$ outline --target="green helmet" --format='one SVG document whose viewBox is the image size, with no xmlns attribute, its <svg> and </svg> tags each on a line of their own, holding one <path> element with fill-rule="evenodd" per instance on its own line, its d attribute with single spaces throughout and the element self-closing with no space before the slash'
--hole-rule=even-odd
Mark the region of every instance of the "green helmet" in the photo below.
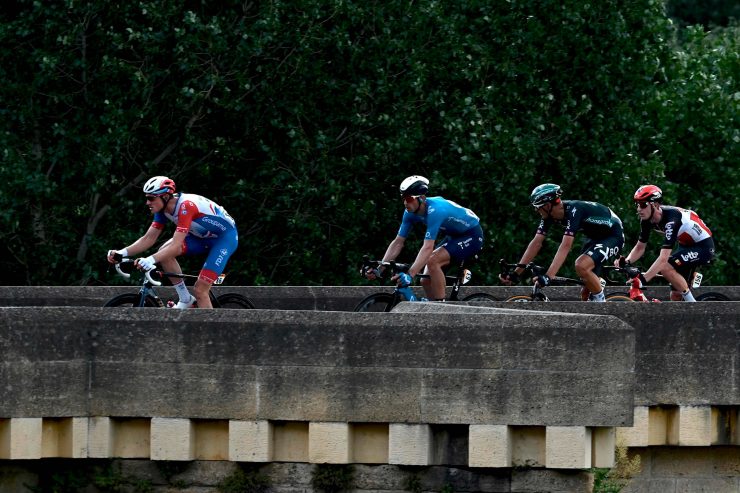
<svg viewBox="0 0 740 493">
<path fill-rule="evenodd" d="M 559 185 L 550 183 L 545 183 L 534 188 L 530 196 L 530 202 L 536 209 L 546 204 L 554 201 L 559 198 L 562 193 L 561 187 Z"/>
</svg>

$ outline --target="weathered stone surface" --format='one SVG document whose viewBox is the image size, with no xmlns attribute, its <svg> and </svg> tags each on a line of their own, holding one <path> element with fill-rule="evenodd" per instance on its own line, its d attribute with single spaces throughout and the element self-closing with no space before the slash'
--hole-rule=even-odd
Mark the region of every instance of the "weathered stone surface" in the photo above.
<svg viewBox="0 0 740 493">
<path fill-rule="evenodd" d="M 8 382 L 6 395 L 0 404 L 0 417 L 31 416 L 125 416 L 354 422 L 623 426 L 631 424 L 634 351 L 633 329 L 615 318 L 578 315 L 549 315 L 522 311 L 477 314 L 427 313 L 367 314 L 363 313 L 260 310 L 161 310 L 45 307 L 41 308 L 0 308 L 0 340 L 9 341 L 0 347 L 0 374 Z"/>
</svg>

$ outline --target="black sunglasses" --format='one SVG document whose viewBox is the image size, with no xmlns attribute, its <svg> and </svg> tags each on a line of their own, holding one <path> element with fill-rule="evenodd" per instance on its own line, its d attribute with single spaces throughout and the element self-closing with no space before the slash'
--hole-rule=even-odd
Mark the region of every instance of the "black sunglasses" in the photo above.
<svg viewBox="0 0 740 493">
<path fill-rule="evenodd" d="M 645 202 L 638 202 L 637 204 L 641 210 L 642 209 L 647 208 L 649 205 L 649 203 Z"/>
</svg>

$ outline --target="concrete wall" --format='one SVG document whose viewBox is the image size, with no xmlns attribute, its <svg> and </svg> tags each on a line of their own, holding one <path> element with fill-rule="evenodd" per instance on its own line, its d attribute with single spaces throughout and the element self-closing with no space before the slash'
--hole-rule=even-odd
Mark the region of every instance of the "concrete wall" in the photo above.
<svg viewBox="0 0 740 493">
<path fill-rule="evenodd" d="M 367 286 L 224 286 L 214 287 L 214 293 L 236 292 L 244 295 L 251 299 L 257 308 L 273 309 L 351 311 L 363 298 L 373 293 L 381 291 L 392 292 L 391 286 Z M 0 306 L 80 306 L 99 307 L 114 296 L 124 293 L 136 292 L 138 288 L 134 286 L 63 286 L 59 287 L 39 286 L 22 286 L 16 287 L 0 286 Z M 525 286 L 506 287 L 502 286 L 468 286 L 461 289 L 460 298 L 476 292 L 485 292 L 500 300 L 516 294 L 529 294 L 532 289 Z M 567 301 L 579 300 L 579 287 L 553 287 L 548 289 L 548 295 L 552 300 Z M 734 300 L 740 301 L 740 286 L 707 286 L 694 290 L 696 295 L 713 290 L 722 293 Z M 650 295 L 667 301 L 669 294 L 668 287 L 656 287 L 650 291 Z M 177 299 L 174 290 L 169 287 L 159 289 L 160 296 L 166 299 Z M 611 286 L 606 289 L 607 293 L 627 291 L 626 287 Z M 417 288 L 417 292 L 421 295 L 421 290 Z"/>
<path fill-rule="evenodd" d="M 130 309 L 0 308 L 0 382 L 5 382 L 0 417 L 130 416 L 216 419 L 351 422 L 482 424 L 560 426 L 621 426 L 631 423 L 633 410 L 634 334 L 630 326 L 611 316 L 563 315 L 557 317 L 525 312 L 473 314 L 378 314 L 253 310 L 179 311 Z"/>
<path fill-rule="evenodd" d="M 740 406 L 740 302 L 711 303 L 586 303 L 552 302 L 548 303 L 518 303 L 516 308 L 522 310 L 601 315 L 613 315 L 635 328 L 635 406 L 664 405 L 715 405 Z M 511 303 L 476 303 L 476 307 L 448 304 L 402 303 L 396 310 L 411 312 L 423 310 L 431 312 L 442 310 L 452 312 L 484 311 L 494 308 L 511 308 Z"/>
</svg>

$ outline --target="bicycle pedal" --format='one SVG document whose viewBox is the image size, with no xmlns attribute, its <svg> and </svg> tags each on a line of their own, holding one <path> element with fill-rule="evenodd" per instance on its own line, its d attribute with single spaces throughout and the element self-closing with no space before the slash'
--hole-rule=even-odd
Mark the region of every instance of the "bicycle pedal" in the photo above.
<svg viewBox="0 0 740 493">
<path fill-rule="evenodd" d="M 175 302 L 171 300 L 168 300 L 166 304 L 166 307 L 169 308 L 174 308 L 175 306 Z"/>
</svg>

